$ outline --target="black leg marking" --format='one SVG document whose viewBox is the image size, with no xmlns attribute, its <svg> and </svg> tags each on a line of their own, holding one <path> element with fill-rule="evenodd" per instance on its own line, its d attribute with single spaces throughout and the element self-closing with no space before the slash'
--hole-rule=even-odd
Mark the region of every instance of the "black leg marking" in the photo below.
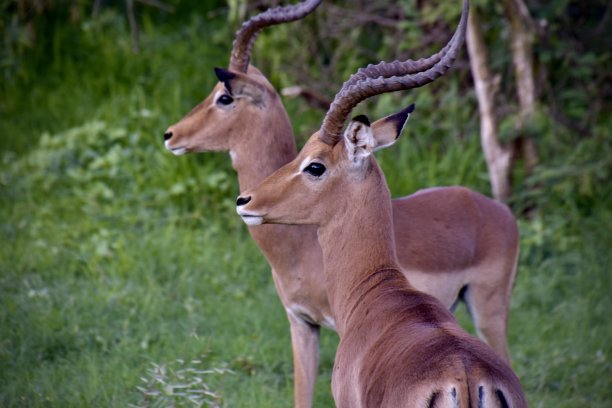
<svg viewBox="0 0 612 408">
<path fill-rule="evenodd" d="M 484 408 L 484 390 L 483 386 L 479 386 L 478 391 L 478 408 Z"/>
<path fill-rule="evenodd" d="M 430 397 L 428 403 L 427 408 L 435 408 L 436 401 L 440 394 L 440 392 L 439 391 L 435 391 Z"/>
<path fill-rule="evenodd" d="M 500 404 L 502 408 L 509 408 L 509 405 L 502 391 L 498 389 L 497 391 L 496 389 L 496 396 L 498 397 Z"/>
</svg>

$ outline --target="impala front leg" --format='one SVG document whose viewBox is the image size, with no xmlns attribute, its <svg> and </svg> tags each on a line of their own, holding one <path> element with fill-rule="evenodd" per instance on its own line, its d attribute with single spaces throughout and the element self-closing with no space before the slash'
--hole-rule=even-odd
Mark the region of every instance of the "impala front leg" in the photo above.
<svg viewBox="0 0 612 408">
<path fill-rule="evenodd" d="M 310 324 L 290 311 L 288 311 L 292 344 L 294 367 L 294 406 L 297 408 L 311 408 L 318 366 L 319 356 L 319 336 L 320 326 Z"/>
</svg>

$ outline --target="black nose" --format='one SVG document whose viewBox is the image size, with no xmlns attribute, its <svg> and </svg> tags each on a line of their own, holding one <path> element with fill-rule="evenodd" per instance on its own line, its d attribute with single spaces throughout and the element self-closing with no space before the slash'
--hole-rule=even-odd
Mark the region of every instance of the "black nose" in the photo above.
<svg viewBox="0 0 612 408">
<path fill-rule="evenodd" d="M 237 206 L 241 206 L 247 204 L 249 201 L 250 203 L 251 197 L 249 196 L 247 197 L 238 197 L 236 204 Z"/>
<path fill-rule="evenodd" d="M 171 131 L 168 131 L 164 133 L 164 141 L 166 141 L 171 138 L 173 134 L 172 133 Z"/>
</svg>

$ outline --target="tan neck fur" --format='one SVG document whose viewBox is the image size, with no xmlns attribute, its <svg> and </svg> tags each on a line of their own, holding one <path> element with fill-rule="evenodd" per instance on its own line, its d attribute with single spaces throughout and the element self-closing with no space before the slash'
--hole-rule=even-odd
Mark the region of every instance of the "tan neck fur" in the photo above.
<svg viewBox="0 0 612 408">
<path fill-rule="evenodd" d="M 384 177 L 373 158 L 366 178 L 358 182 L 348 182 L 342 192 L 341 205 L 318 229 L 319 239 L 323 252 L 328 294 L 340 338 L 332 382 L 337 407 L 403 406 L 410 401 L 410 406 L 432 406 L 437 393 L 449 403 L 457 394 L 456 406 L 503 407 L 506 398 L 512 407 L 526 407 L 520 383 L 509 367 L 485 345 L 461 330 L 449 311 L 436 299 L 413 288 L 399 268 L 395 248 L 391 199 Z M 484 401 L 478 394 L 487 395 Z M 491 400 L 496 394 L 499 401 Z"/>
<path fill-rule="evenodd" d="M 371 284 L 375 281 L 370 279 L 379 269 L 399 269 L 395 248 L 391 201 L 389 191 L 385 183 L 375 182 L 381 180 L 382 174 L 375 162 L 372 166 L 366 179 L 351 186 L 354 193 L 341 199 L 346 205 L 332 217 L 330 221 L 318 229 L 319 241 L 323 249 L 324 261 L 330 303 L 334 314 L 339 335 L 341 336 L 351 311 L 362 298 L 364 293 L 372 290 Z M 363 190 L 361 185 L 367 186 Z"/>
</svg>

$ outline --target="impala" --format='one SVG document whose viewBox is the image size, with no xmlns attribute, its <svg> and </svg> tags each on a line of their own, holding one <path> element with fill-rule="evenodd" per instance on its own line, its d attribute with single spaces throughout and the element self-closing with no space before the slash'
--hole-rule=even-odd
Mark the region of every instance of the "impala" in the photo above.
<svg viewBox="0 0 612 408">
<path fill-rule="evenodd" d="M 509 361 L 506 339 L 507 320 L 511 291 L 515 277 L 518 252 L 518 232 L 514 218 L 505 206 L 468 189 L 460 187 L 440 187 L 420 191 L 410 196 L 393 200 L 394 233 L 401 270 L 415 287 L 438 298 L 446 307 L 453 308 L 459 300 L 465 301 L 480 336 L 505 359 Z M 214 151 L 229 151 L 241 191 L 253 188 L 277 169 L 294 159 L 297 153 L 291 126 L 279 95 L 263 75 L 248 62 L 255 35 L 265 26 L 301 18 L 316 8 L 320 1 L 307 1 L 298 5 L 271 10 L 254 17 L 242 26 L 235 39 L 229 70 L 215 68 L 219 82 L 208 97 L 179 122 L 169 127 L 164 136 L 166 148 L 177 155 L 193 152 Z M 289 319 L 294 360 L 294 406 L 307 407 L 311 405 L 318 363 L 319 327 L 337 328 L 334 316 L 330 309 L 323 269 L 323 256 L 317 239 L 315 227 L 306 225 L 265 225 L 249 227 L 249 231 L 271 265 L 274 282 Z M 451 42 L 438 53 L 426 59 L 402 63 L 414 73 L 429 69 L 447 53 Z"/>
<path fill-rule="evenodd" d="M 352 108 L 362 100 L 381 93 L 417 87 L 433 81 L 448 70 L 465 36 L 467 1 L 458 31 L 447 54 L 430 68 L 414 74 L 400 63 L 393 65 L 383 63 L 360 71 L 360 75 L 347 81 L 334 100 L 320 130 L 312 136 L 295 159 L 275 172 L 254 189 L 245 191 L 237 201 L 238 212 L 247 224 L 315 224 L 318 228 L 318 236 L 322 249 L 329 300 L 340 338 L 332 376 L 332 390 L 337 407 L 526 407 L 526 402 L 518 379 L 506 362 L 484 343 L 463 331 L 443 304 L 433 297 L 417 290 L 404 275 L 396 254 L 394 212 L 385 179 L 372 154 L 373 150 L 394 144 L 414 106 L 372 124 L 363 116 L 355 118 L 341 137 L 344 123 Z M 444 247 L 429 249 L 442 254 Z"/>
</svg>

